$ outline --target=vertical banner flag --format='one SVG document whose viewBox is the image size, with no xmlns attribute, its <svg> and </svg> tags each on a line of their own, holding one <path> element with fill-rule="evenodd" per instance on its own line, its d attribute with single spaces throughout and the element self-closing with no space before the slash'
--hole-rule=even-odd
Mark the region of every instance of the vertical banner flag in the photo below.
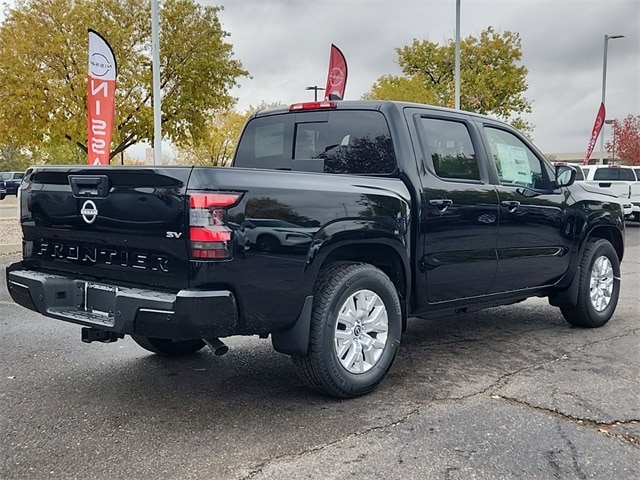
<svg viewBox="0 0 640 480">
<path fill-rule="evenodd" d="M 325 100 L 340 100 L 344 99 L 344 92 L 346 87 L 347 75 L 347 64 L 344 56 L 340 49 L 333 44 L 331 46 L 329 68 L 327 82 L 325 92 Z"/>
<path fill-rule="evenodd" d="M 583 165 L 588 165 L 589 160 L 597 140 L 599 134 L 601 130 L 605 120 L 605 107 L 602 102 L 597 114 L 593 127 L 590 139 L 585 157 L 583 161 Z"/>
<path fill-rule="evenodd" d="M 88 160 L 88 165 L 109 165 L 110 148 L 113 127 L 116 75 L 116 65 L 114 53 L 106 40 L 96 31 L 89 29 L 88 84 L 87 108 L 88 112 L 88 138 L 87 142 Z"/>
</svg>

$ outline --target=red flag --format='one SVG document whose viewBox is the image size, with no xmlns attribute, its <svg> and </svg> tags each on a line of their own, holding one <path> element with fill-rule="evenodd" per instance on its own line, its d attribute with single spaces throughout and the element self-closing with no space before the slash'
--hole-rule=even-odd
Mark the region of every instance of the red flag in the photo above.
<svg viewBox="0 0 640 480">
<path fill-rule="evenodd" d="M 332 44 L 331 47 L 329 67 L 327 82 L 325 92 L 325 100 L 342 100 L 344 97 L 344 92 L 346 87 L 347 75 L 347 64 L 344 56 L 338 47 Z"/>
<path fill-rule="evenodd" d="M 88 96 L 87 100 L 88 118 L 88 138 L 87 145 L 89 165 L 109 165 L 109 160 L 114 114 L 115 88 L 117 71 L 115 57 L 109 44 L 100 34 L 93 30 L 89 29 L 88 84 Z"/>
<path fill-rule="evenodd" d="M 593 127 L 591 136 L 585 157 L 583 161 L 583 165 L 588 165 L 589 160 L 605 120 L 605 107 L 602 102 L 597 114 Z"/>
</svg>

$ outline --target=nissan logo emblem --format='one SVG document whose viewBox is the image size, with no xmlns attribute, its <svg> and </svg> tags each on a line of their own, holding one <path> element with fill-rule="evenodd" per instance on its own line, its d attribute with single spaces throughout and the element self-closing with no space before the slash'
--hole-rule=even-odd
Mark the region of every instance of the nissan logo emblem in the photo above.
<svg viewBox="0 0 640 480">
<path fill-rule="evenodd" d="M 97 207 L 94 202 L 90 200 L 86 200 L 83 204 L 80 213 L 84 221 L 88 224 L 92 224 L 96 220 L 98 213 Z"/>
</svg>

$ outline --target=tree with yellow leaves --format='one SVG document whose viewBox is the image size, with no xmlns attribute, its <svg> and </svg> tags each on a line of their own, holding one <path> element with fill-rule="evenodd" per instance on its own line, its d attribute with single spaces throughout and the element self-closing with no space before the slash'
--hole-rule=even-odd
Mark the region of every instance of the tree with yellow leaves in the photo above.
<svg viewBox="0 0 640 480">
<path fill-rule="evenodd" d="M 150 2 L 137 0 L 22 0 L 9 10 L 0 30 L 0 139 L 11 138 L 14 145 L 27 148 L 35 154 L 41 150 L 59 149 L 70 142 L 86 152 L 87 137 L 86 114 L 88 27 L 97 30 L 108 40 L 114 50 L 118 69 L 115 121 L 111 151 L 112 158 L 134 144 L 153 140 L 152 76 Z M 239 77 L 248 76 L 240 61 L 233 59 L 232 45 L 225 41 L 228 34 L 222 28 L 217 15 L 221 7 L 203 6 L 192 0 L 164 0 L 160 13 L 160 38 L 162 105 L 162 131 L 165 137 L 177 145 L 200 141 L 207 134 L 208 122 L 212 112 L 231 108 L 236 103 L 230 92 Z"/>
<path fill-rule="evenodd" d="M 460 99 L 461 109 L 485 115 L 491 115 L 510 122 L 527 132 L 533 127 L 517 116 L 531 111 L 531 103 L 523 96 L 527 89 L 526 76 L 528 72 L 525 66 L 519 64 L 522 54 L 519 34 L 507 31 L 501 34 L 488 27 L 478 38 L 470 36 L 460 41 L 461 63 L 460 74 L 461 92 Z M 427 40 L 414 39 L 412 44 L 396 49 L 399 64 L 403 72 L 401 76 L 385 75 L 379 78 L 364 98 L 410 101 L 453 108 L 455 102 L 455 80 L 454 76 L 455 56 L 455 43 L 449 39 L 443 46 Z"/>
</svg>

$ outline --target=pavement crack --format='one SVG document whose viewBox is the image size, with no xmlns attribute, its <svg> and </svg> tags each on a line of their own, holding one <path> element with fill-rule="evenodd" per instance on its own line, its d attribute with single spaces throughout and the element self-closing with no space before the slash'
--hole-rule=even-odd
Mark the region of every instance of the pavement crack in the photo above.
<svg viewBox="0 0 640 480">
<path fill-rule="evenodd" d="M 526 401 L 511 397 L 494 394 L 490 397 L 495 400 L 502 400 L 511 404 L 521 406 L 572 422 L 595 430 L 607 436 L 627 442 L 635 446 L 640 447 L 640 438 L 634 436 L 630 434 L 618 433 L 614 431 L 614 428 L 623 426 L 634 425 L 640 425 L 640 419 L 633 418 L 631 419 L 618 420 L 607 422 L 584 418 L 578 416 L 565 413 L 557 409 L 539 406 Z"/>
<path fill-rule="evenodd" d="M 567 350 L 558 357 L 547 360 L 530 365 L 524 366 L 518 369 L 505 373 L 492 383 L 486 388 L 473 394 L 468 395 L 466 398 L 472 397 L 479 394 L 481 395 L 487 393 L 491 390 L 502 387 L 510 378 L 526 371 L 538 369 L 558 362 L 567 360 L 572 355 L 583 351 L 597 345 L 605 343 L 625 337 L 629 335 L 635 335 L 640 332 L 640 328 L 635 328 L 607 338 L 591 341 L 577 347 L 571 350 Z"/>
<path fill-rule="evenodd" d="M 331 447 L 345 442 L 351 439 L 355 438 L 375 432 L 394 428 L 406 422 L 411 418 L 420 412 L 422 407 L 417 406 L 393 422 L 387 423 L 383 425 L 374 426 L 363 430 L 351 433 L 342 438 L 338 439 L 293 453 L 274 457 L 267 460 L 257 465 L 245 476 L 239 478 L 239 480 L 245 480 L 253 478 L 263 472 L 270 464 L 289 459 L 294 459 L 302 457 L 309 454 L 319 452 Z"/>
</svg>

